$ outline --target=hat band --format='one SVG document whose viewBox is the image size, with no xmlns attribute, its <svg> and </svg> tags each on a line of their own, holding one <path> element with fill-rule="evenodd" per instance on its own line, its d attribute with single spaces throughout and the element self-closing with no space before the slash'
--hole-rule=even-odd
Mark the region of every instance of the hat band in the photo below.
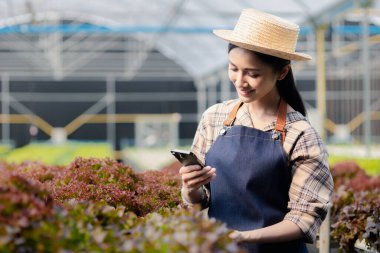
<svg viewBox="0 0 380 253">
<path fill-rule="evenodd" d="M 270 23 L 267 19 L 259 19 L 254 15 L 248 11 L 243 11 L 233 31 L 233 35 L 234 35 L 236 39 L 243 43 L 255 45 L 279 50 L 284 51 L 290 53 L 295 53 L 296 45 L 298 37 L 299 27 L 294 25 L 288 27 L 278 25 L 275 21 Z"/>
<path fill-rule="evenodd" d="M 280 44 L 276 44 L 272 43 L 270 46 L 268 43 L 263 42 L 263 40 L 262 39 L 256 40 L 254 38 L 252 39 L 247 39 L 247 37 L 243 35 L 244 36 L 239 36 L 239 34 L 235 34 L 232 36 L 236 37 L 234 39 L 235 42 L 238 42 L 250 45 L 257 46 L 270 49 L 274 49 L 288 53 L 295 53 L 295 48 L 293 47 L 291 48 L 283 46 L 285 45 Z"/>
</svg>

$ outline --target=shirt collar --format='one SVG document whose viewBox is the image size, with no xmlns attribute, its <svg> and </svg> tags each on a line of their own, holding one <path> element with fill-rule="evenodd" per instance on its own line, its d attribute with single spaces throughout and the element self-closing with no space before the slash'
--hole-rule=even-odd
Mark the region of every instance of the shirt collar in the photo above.
<svg viewBox="0 0 380 253">
<path fill-rule="evenodd" d="M 253 127 L 254 125 L 250 116 L 247 106 L 243 105 L 239 110 L 237 113 L 236 117 L 236 121 L 242 125 L 249 127 Z M 286 122 L 286 126 L 296 121 L 306 120 L 306 117 L 304 116 L 300 113 L 296 111 L 292 111 L 294 112 L 289 112 L 287 113 Z M 276 121 L 273 121 L 263 128 L 263 131 L 271 131 L 275 129 L 275 127 Z"/>
</svg>

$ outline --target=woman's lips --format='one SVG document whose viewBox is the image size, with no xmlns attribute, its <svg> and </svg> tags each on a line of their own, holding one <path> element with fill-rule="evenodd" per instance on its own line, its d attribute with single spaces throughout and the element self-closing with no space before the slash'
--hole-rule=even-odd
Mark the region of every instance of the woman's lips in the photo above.
<svg viewBox="0 0 380 253">
<path fill-rule="evenodd" d="M 251 95 L 255 90 L 239 90 L 239 92 L 242 96 L 247 97 Z"/>
</svg>

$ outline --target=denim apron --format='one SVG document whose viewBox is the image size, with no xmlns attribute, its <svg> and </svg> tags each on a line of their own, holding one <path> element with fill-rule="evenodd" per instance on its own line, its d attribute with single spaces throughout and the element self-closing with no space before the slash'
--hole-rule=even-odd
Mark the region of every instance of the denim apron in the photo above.
<svg viewBox="0 0 380 253">
<path fill-rule="evenodd" d="M 288 211 L 287 206 L 289 199 L 288 194 L 291 181 L 291 176 L 287 158 L 282 146 L 285 137 L 284 130 L 286 120 L 287 104 L 281 99 L 275 130 L 271 133 L 262 131 L 254 128 L 242 126 L 233 126 L 237 112 L 244 102 L 239 102 L 230 113 L 228 117 L 224 122 L 224 128 L 206 155 L 206 165 L 216 168 L 217 177 L 210 183 L 211 197 L 208 215 L 226 223 L 228 228 L 241 231 L 252 230 L 272 225 L 281 221 Z M 302 240 L 296 240 L 282 243 L 243 243 L 241 246 L 251 253 L 302 253 L 307 252 L 305 244 Z"/>
</svg>

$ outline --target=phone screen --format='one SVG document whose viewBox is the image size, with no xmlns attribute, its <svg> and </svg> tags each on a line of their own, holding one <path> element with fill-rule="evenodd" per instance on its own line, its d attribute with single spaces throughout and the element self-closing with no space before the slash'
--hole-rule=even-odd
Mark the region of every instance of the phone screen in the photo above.
<svg viewBox="0 0 380 253">
<path fill-rule="evenodd" d="M 195 165 L 199 165 L 203 168 L 204 166 L 201 161 L 197 158 L 195 154 L 194 154 L 190 151 L 180 150 L 176 149 L 170 151 L 177 159 L 183 166 Z"/>
</svg>

